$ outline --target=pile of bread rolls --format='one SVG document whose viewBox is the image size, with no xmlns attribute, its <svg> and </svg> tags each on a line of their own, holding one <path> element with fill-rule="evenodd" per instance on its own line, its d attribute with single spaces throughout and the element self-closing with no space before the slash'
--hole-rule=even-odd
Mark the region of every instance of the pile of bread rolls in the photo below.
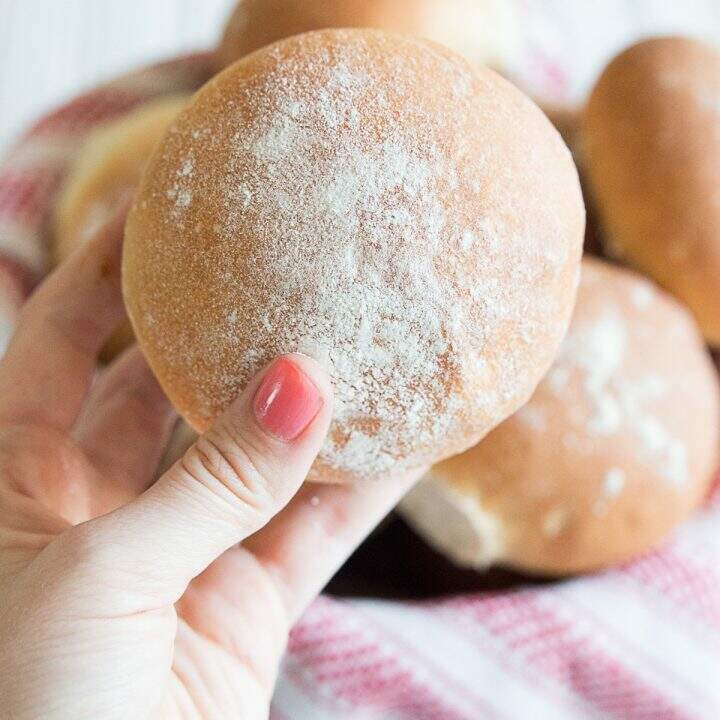
<svg viewBox="0 0 720 720">
<path fill-rule="evenodd" d="M 547 575 L 577 572 L 621 561 L 656 544 L 703 500 L 718 462 L 720 403 L 718 380 L 703 341 L 720 343 L 720 196 L 716 191 L 720 151 L 720 54 L 690 40 L 655 40 L 633 48 L 610 65 L 589 101 L 576 141 L 608 248 L 666 289 L 597 258 L 580 264 L 586 213 L 575 164 L 559 133 L 531 100 L 485 65 L 502 68 L 517 36 L 508 3 L 472 0 L 242 0 L 232 15 L 215 56 L 218 73 L 192 97 L 167 97 L 95 132 L 81 151 L 58 202 L 54 224 L 55 258 L 61 260 L 105 221 L 126 196 L 135 198 L 127 222 L 123 267 L 124 296 L 135 336 L 167 394 L 193 429 L 203 432 L 257 371 L 278 353 L 302 351 L 325 365 L 335 382 L 336 410 L 329 437 L 308 479 L 318 482 L 391 482 L 397 474 L 435 465 L 401 506 L 402 515 L 426 540 L 459 564 L 480 568 L 496 562 Z M 127 327 L 107 350 L 109 358 L 133 339 Z"/>
<path fill-rule="evenodd" d="M 704 501 L 719 467 L 720 405 L 717 373 L 706 347 L 720 346 L 720 53 L 707 45 L 684 38 L 658 38 L 641 42 L 616 57 L 602 74 L 575 124 L 562 115 L 589 190 L 588 194 L 606 256 L 642 273 L 644 277 L 598 259 L 586 259 L 574 319 L 556 360 L 529 403 L 468 452 L 437 465 L 401 506 L 401 514 L 427 541 L 459 565 L 478 569 L 497 563 L 540 575 L 559 575 L 596 569 L 626 560 L 657 545 Z"/>
</svg>

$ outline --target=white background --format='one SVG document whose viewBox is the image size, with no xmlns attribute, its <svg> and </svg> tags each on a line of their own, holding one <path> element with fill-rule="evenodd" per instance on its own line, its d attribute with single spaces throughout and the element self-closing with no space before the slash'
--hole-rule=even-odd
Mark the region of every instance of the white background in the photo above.
<svg viewBox="0 0 720 720">
<path fill-rule="evenodd" d="M 0 0 L 0 155 L 11 140 L 26 124 L 48 109 L 98 82 L 153 59 L 161 59 L 182 51 L 208 47 L 216 42 L 234 0 Z"/>
</svg>

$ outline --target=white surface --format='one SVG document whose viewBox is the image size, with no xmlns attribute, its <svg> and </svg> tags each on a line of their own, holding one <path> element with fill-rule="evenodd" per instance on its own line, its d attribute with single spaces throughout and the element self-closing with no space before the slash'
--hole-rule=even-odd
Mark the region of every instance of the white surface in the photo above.
<svg viewBox="0 0 720 720">
<path fill-rule="evenodd" d="M 48 109 L 98 82 L 151 60 L 164 58 L 183 51 L 208 47 L 215 42 L 234 0 L 0 0 L 0 155 L 17 133 L 30 121 Z"/>
</svg>

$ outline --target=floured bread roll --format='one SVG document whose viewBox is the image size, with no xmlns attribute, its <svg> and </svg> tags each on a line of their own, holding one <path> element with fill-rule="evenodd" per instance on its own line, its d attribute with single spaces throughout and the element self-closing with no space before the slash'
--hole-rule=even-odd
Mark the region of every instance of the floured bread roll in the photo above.
<svg viewBox="0 0 720 720">
<path fill-rule="evenodd" d="M 685 38 L 657 38 L 639 43 L 616 57 L 604 71 L 592 93 L 585 111 L 582 132 L 583 161 L 608 247 L 613 254 L 654 279 L 691 308 L 709 344 L 720 345 L 720 52 L 708 45 Z"/>
<path fill-rule="evenodd" d="M 228 22 L 218 52 L 218 64 L 222 68 L 260 48 L 291 36 L 310 31 L 333 28 L 373 28 L 421 37 L 438 42 L 463 55 L 471 62 L 502 68 L 512 58 L 518 44 L 518 29 L 513 4 L 502 0 L 240 0 Z"/>
<path fill-rule="evenodd" d="M 383 477 L 460 452 L 525 402 L 552 361 L 568 323 L 576 290 L 585 214 L 575 169 L 568 150 L 543 114 L 520 92 L 489 70 L 476 70 L 438 44 L 367 30 L 309 32 L 257 52 L 210 81 L 173 124 L 150 165 L 128 219 L 123 268 L 126 303 L 141 347 L 171 400 L 196 430 L 204 430 L 264 364 L 280 353 L 304 351 L 327 366 L 335 382 L 335 421 L 310 478 L 330 482 Z"/>
<path fill-rule="evenodd" d="M 460 565 L 481 568 L 497 562 L 536 573 L 563 574 L 600 568 L 627 559 L 657 544 L 699 505 L 717 469 L 720 432 L 720 400 L 717 375 L 693 320 L 683 307 L 642 278 L 597 260 L 585 259 L 576 312 L 558 358 L 530 402 L 469 451 L 434 467 L 426 479 L 402 502 L 401 513 L 422 536 Z"/>
<path fill-rule="evenodd" d="M 149 102 L 119 119 L 101 126 L 91 134 L 80 151 L 63 185 L 54 211 L 52 241 L 53 260 L 57 264 L 63 261 L 74 251 L 92 238 L 94 234 L 114 217 L 120 206 L 131 198 L 153 151 L 169 125 L 189 99 L 188 95 L 173 95 Z M 115 333 L 105 350 L 105 359 L 110 359 L 134 341 L 130 325 L 126 324 Z"/>
</svg>

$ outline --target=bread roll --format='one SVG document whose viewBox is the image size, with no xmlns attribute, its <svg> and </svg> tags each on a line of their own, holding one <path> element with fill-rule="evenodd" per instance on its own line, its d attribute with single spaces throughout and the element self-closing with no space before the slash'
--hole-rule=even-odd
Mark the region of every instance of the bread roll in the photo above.
<svg viewBox="0 0 720 720">
<path fill-rule="evenodd" d="M 642 42 L 621 53 L 605 70 L 592 93 L 583 120 L 583 151 L 590 184 L 611 253 L 650 276 L 690 307 L 709 343 L 720 346 L 720 107 L 720 53 L 700 42 L 679 38 L 659 38 Z"/>
<path fill-rule="evenodd" d="M 534 573 L 563 574 L 592 570 L 621 562 L 656 545 L 697 507 L 704 496 L 718 466 L 718 444 L 720 436 L 720 400 L 717 375 L 693 319 L 682 306 L 644 279 L 598 260 L 586 259 L 575 314 L 558 358 L 529 403 L 469 451 L 434 467 L 426 479 L 402 502 L 401 513 L 422 536 L 460 565 L 481 568 L 497 562 Z"/>
<path fill-rule="evenodd" d="M 568 151 L 543 114 L 516 89 L 489 70 L 477 70 L 439 45 L 369 30 L 309 32 L 249 55 L 207 84 L 175 122 L 152 161 L 128 219 L 124 259 L 125 299 L 140 345 L 171 400 L 195 429 L 204 430 L 265 363 L 278 354 L 300 350 L 327 366 L 335 382 L 335 421 L 311 476 L 314 480 L 339 481 L 384 477 L 464 450 L 525 401 L 551 362 L 567 326 L 575 295 L 584 223 L 584 210 L 576 172 Z"/>
<path fill-rule="evenodd" d="M 90 135 L 77 156 L 60 192 L 54 214 L 52 240 L 53 261 L 57 264 L 63 261 L 79 247 L 91 239 L 98 230 L 111 220 L 122 204 L 130 199 L 138 186 L 142 174 L 153 151 L 170 123 L 187 102 L 189 95 L 174 95 L 149 102 L 119 119 L 101 126 Z M 115 333 L 105 350 L 105 359 L 110 359 L 134 341 L 130 325 L 126 324 Z"/>
<path fill-rule="evenodd" d="M 502 67 L 512 55 L 517 43 L 518 31 L 512 4 L 501 0 L 240 0 L 230 18 L 218 51 L 218 67 L 223 68 L 257 49 L 294 35 L 310 31 L 331 28 L 374 28 L 422 37 L 441 43 L 461 54 L 474 63 Z"/>
</svg>

